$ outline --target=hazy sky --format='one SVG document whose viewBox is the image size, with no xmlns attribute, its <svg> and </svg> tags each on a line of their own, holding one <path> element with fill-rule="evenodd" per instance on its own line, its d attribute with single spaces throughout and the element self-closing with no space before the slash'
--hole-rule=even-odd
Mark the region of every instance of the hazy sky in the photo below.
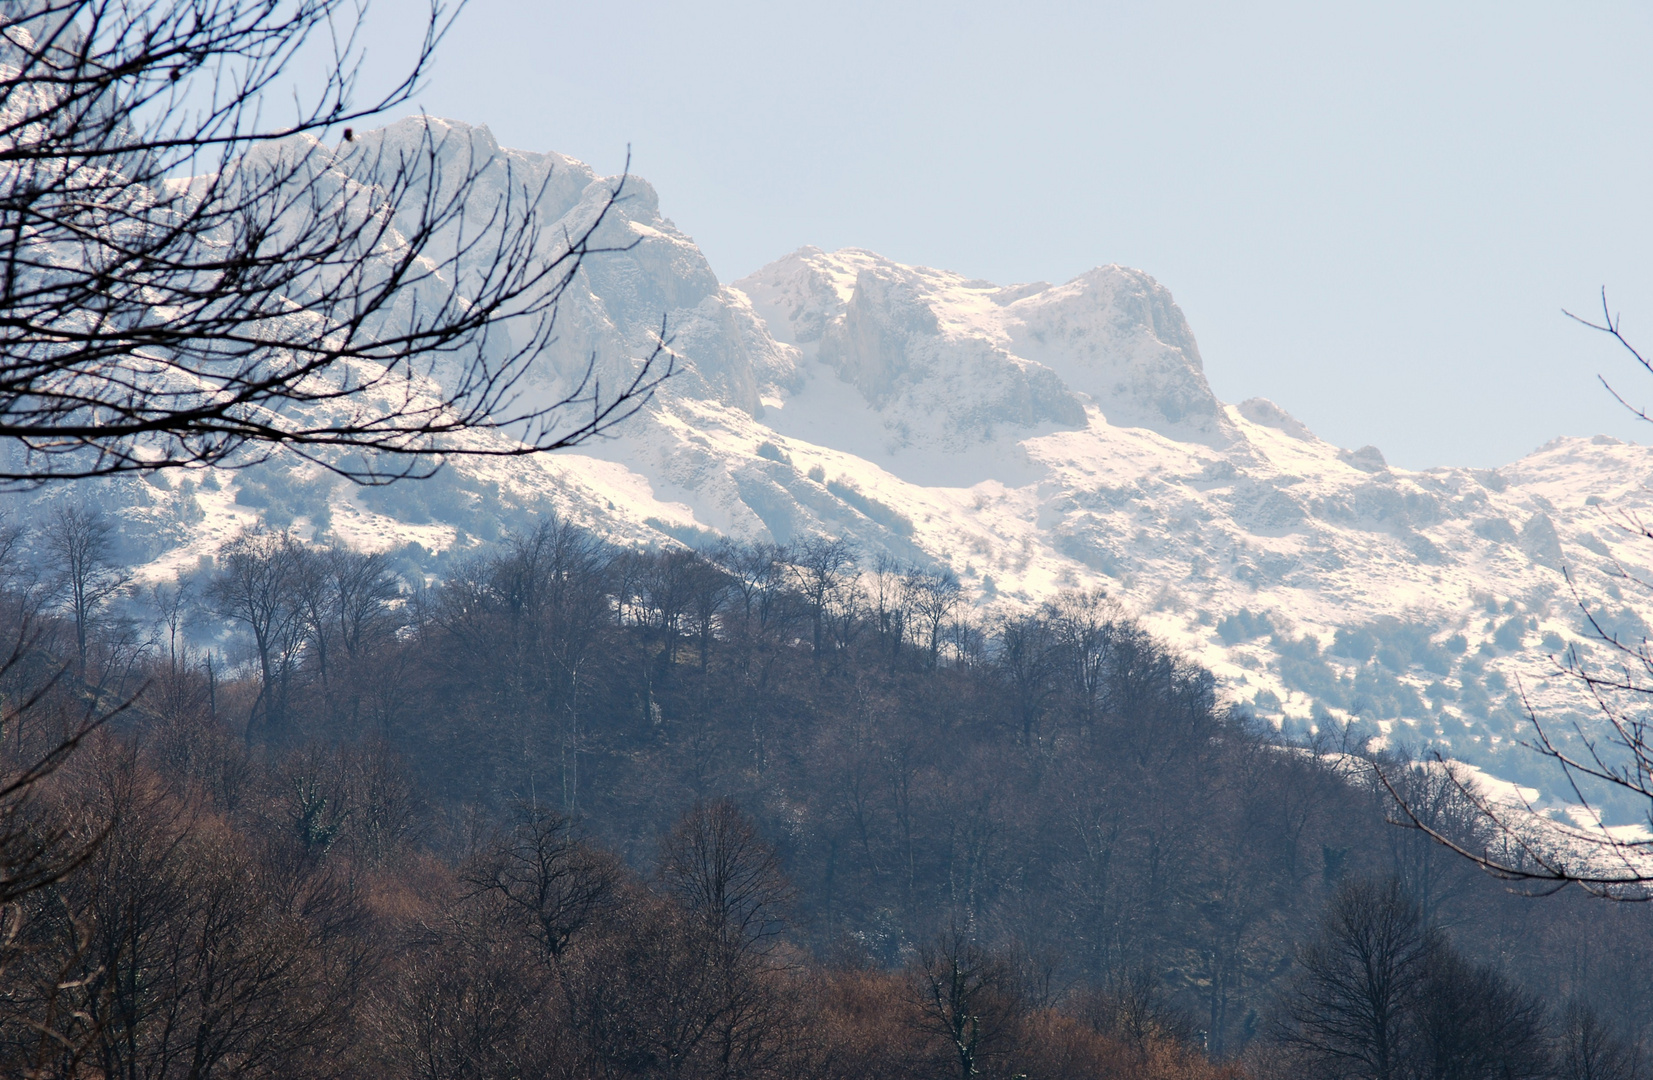
<svg viewBox="0 0 1653 1080">
<path fill-rule="evenodd" d="M 1595 380 L 1606 373 L 1633 399 L 1653 404 L 1653 379 L 1602 337 L 1566 321 L 1561 308 L 1595 312 L 1605 285 L 1628 333 L 1653 348 L 1653 131 L 1653 16 L 1646 5 L 1612 4 L 1235 4 L 735 3 L 553 3 L 471 0 L 418 101 L 428 112 L 489 126 L 505 145 L 573 154 L 606 171 L 618 170 L 630 144 L 634 170 L 656 184 L 664 213 L 695 239 L 726 282 L 802 245 L 867 247 L 893 258 L 1004 282 L 1067 279 L 1099 263 L 1142 267 L 1171 289 L 1195 330 L 1213 387 L 1224 400 L 1269 396 L 1334 443 L 1378 445 L 1397 465 L 1504 464 L 1558 434 L 1610 433 L 1649 442 L 1653 429 L 1626 416 Z M 397 57 L 413 0 L 377 0 L 371 71 Z"/>
</svg>

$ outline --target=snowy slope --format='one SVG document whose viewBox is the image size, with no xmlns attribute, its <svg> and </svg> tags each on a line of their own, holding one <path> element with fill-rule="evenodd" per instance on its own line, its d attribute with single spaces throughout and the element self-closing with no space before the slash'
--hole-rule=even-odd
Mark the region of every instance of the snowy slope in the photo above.
<svg viewBox="0 0 1653 1080">
<path fill-rule="evenodd" d="M 1106 265 L 1063 284 L 995 285 L 858 251 L 799 250 L 728 286 L 717 281 L 695 244 L 661 214 L 654 190 L 635 177 L 597 242 L 617 250 L 588 259 L 559 313 L 559 339 L 537 371 L 533 393 L 556 394 L 594 355 L 602 372 L 622 375 L 646 355 L 664 317 L 681 373 L 620 435 L 553 458 L 457 462 L 433 481 L 365 491 L 328 480 L 313 468 L 276 464 L 179 483 L 122 481 L 109 487 L 153 576 L 195 565 L 241 525 L 259 518 L 364 546 L 403 549 L 424 572 L 553 508 L 627 543 L 698 543 L 719 535 L 785 544 L 820 533 L 848 537 L 863 553 L 952 568 L 984 611 L 1023 609 L 1068 588 L 1104 588 L 1219 676 L 1227 694 L 1283 728 L 1434 747 L 1510 780 L 1554 783 L 1514 741 L 1526 734 L 1513 696 L 1519 684 L 1542 709 L 1563 711 L 1581 704 L 1542 655 L 1587 639 L 1564 569 L 1588 603 L 1626 633 L 1639 637 L 1653 612 L 1646 598 L 1616 581 L 1616 564 L 1653 574 L 1653 546 L 1617 523 L 1652 509 L 1653 450 L 1604 438 L 1561 438 L 1499 471 L 1390 469 L 1377 450 L 1333 447 L 1263 397 L 1226 405 L 1212 395 L 1194 336 L 1168 290 L 1141 271 Z M 503 175 L 549 178 L 541 209 L 556 231 L 585 222 L 615 181 L 570 158 L 500 149 L 486 130 L 442 121 L 453 145 Z M 347 180 L 350 162 L 317 145 L 301 148 Z M 407 121 L 361 140 L 410 140 L 417 130 Z"/>
</svg>

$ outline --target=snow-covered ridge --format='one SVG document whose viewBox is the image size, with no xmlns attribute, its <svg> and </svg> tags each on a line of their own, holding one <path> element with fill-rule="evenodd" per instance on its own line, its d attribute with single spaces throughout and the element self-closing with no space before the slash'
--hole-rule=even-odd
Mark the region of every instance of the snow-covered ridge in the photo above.
<svg viewBox="0 0 1653 1080">
<path fill-rule="evenodd" d="M 132 508 L 126 523 L 157 574 L 197 563 L 242 524 L 261 517 L 369 547 L 407 547 L 427 570 L 552 508 L 628 543 L 698 543 L 717 535 L 787 544 L 818 533 L 847 537 L 864 552 L 952 568 L 984 611 L 1038 604 L 1061 589 L 1104 587 L 1219 676 L 1227 693 L 1284 728 L 1332 727 L 1345 737 L 1429 745 L 1509 779 L 1554 783 L 1514 741 L 1524 733 L 1512 697 L 1518 681 L 1543 709 L 1578 708 L 1567 684 L 1549 677 L 1543 654 L 1586 639 L 1563 569 L 1610 625 L 1639 636 L 1653 611 L 1616 579 L 1615 564 L 1650 573 L 1650 545 L 1615 525 L 1614 516 L 1649 512 L 1653 450 L 1604 438 L 1561 438 L 1499 471 L 1391 469 L 1376 448 L 1336 448 L 1263 397 L 1225 405 L 1212 394 L 1193 333 L 1166 288 L 1141 271 L 1105 265 L 1062 284 L 999 285 L 894 262 L 868 251 L 801 249 L 728 286 L 717 281 L 696 245 L 663 216 L 654 189 L 634 177 L 596 242 L 615 251 L 589 258 L 559 311 L 558 340 L 539 366 L 531 393 L 556 394 L 595 356 L 600 372 L 624 373 L 649 352 L 663 317 L 681 373 L 617 436 L 553 458 L 455 462 L 434 481 L 361 491 L 284 463 L 214 476 L 218 488 L 123 481 L 110 488 Z M 479 154 L 494 176 L 548 180 L 542 203 L 548 237 L 588 219 L 615 181 L 568 157 L 500 149 L 486 130 L 444 121 L 454 153 Z M 318 166 L 349 175 L 349 159 L 315 145 Z M 362 139 L 415 139 L 412 120 Z"/>
<path fill-rule="evenodd" d="M 1115 426 L 1144 426 L 1175 437 L 1222 441 L 1222 416 L 1205 377 L 1193 335 L 1167 290 L 1142 272 L 1117 266 L 1101 267 L 1059 287 L 1041 283 L 1003 287 L 927 268 L 905 266 L 856 248 L 830 254 L 806 247 L 737 282 L 774 335 L 860 390 L 869 407 L 884 415 L 894 448 L 991 440 L 1001 427 L 1085 427 L 1083 398 L 1100 407 Z"/>
</svg>

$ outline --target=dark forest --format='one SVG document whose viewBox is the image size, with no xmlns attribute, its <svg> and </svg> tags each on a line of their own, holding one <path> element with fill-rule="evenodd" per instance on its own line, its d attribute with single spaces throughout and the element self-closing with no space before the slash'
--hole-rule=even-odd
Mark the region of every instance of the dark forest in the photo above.
<svg viewBox="0 0 1653 1080">
<path fill-rule="evenodd" d="M 1619 1076 L 1641 1075 L 1637 1048 L 1653 1013 L 1651 912 L 1570 892 L 1527 897 L 1403 826 L 1368 757 L 1331 744 L 1292 746 L 1217 695 L 1212 678 L 1155 641 L 1102 594 L 1064 594 L 1038 610 L 988 623 L 974 616 L 950 576 L 912 567 L 862 566 L 844 544 L 629 551 L 554 521 L 457 563 L 441 583 L 407 582 L 391 558 L 254 531 L 137 605 L 95 510 L 65 510 L 33 529 L 7 532 L 4 755 L 13 778 L 47 758 L 47 773 L 7 799 L 4 1047 L 15 1075 L 570 1076 Z M 1435 769 L 1377 760 L 1431 826 L 1471 844 L 1493 842 L 1455 786 Z M 1393 985 L 1374 1028 L 1349 956 L 1369 980 L 1376 954 Z"/>
</svg>

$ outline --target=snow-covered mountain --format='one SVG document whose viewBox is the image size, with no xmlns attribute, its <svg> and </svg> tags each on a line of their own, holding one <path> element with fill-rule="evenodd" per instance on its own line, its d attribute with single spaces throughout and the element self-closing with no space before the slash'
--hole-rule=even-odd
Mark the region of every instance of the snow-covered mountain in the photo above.
<svg viewBox="0 0 1653 1080">
<path fill-rule="evenodd" d="M 1065 283 L 1001 285 L 894 262 L 869 251 L 801 249 L 732 284 L 719 283 L 695 244 L 662 215 L 654 190 L 634 177 L 596 242 L 615 251 L 589 258 L 559 310 L 559 340 L 541 364 L 532 393 L 556 394 L 594 355 L 602 372 L 623 373 L 647 354 L 664 317 L 681 373 L 618 435 L 554 457 L 456 462 L 432 481 L 358 490 L 307 467 L 279 463 L 180 482 L 119 481 L 111 490 L 132 509 L 125 519 L 156 575 L 192 565 L 257 517 L 367 547 L 405 549 L 428 570 L 551 509 L 626 542 L 699 544 L 718 536 L 786 544 L 820 533 L 846 537 L 864 553 L 952 569 L 983 611 L 1025 609 L 1067 588 L 1104 588 L 1221 678 L 1226 693 L 1285 729 L 1328 728 L 1344 738 L 1430 745 L 1510 779 L 1548 775 L 1514 740 L 1525 735 L 1516 684 L 1543 710 L 1583 706 L 1543 657 L 1588 637 L 1573 588 L 1612 629 L 1639 637 L 1653 607 L 1619 580 L 1619 568 L 1653 573 L 1653 544 L 1619 526 L 1623 518 L 1652 511 L 1653 450 L 1604 438 L 1562 438 L 1499 470 L 1390 468 L 1377 448 L 1337 448 L 1263 397 L 1225 405 L 1211 392 L 1194 334 L 1166 288 L 1141 271 L 1106 265 Z M 587 221 L 614 182 L 573 159 L 501 149 L 484 129 L 444 122 L 454 145 L 517 177 L 550 178 L 540 209 L 555 232 Z M 349 160 L 315 144 L 316 167 L 348 173 Z M 413 139 L 411 121 L 363 140 Z"/>
</svg>

